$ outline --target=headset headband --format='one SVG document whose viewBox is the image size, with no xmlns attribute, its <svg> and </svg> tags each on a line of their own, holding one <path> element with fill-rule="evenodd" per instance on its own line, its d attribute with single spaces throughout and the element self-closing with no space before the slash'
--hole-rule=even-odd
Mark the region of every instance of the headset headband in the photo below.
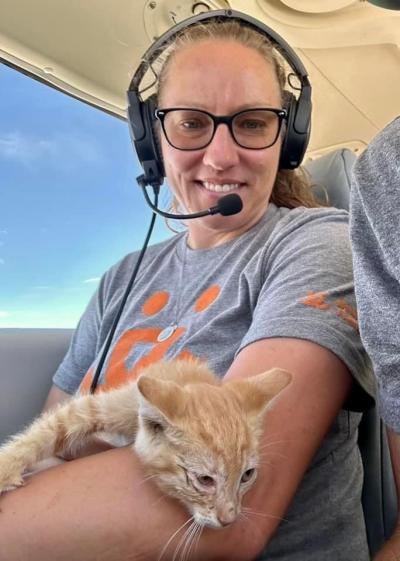
<svg viewBox="0 0 400 561">
<path fill-rule="evenodd" d="M 164 177 L 164 169 L 154 127 L 155 116 L 154 112 L 157 100 L 154 94 L 144 101 L 139 90 L 142 79 L 153 63 L 160 55 L 162 51 L 170 45 L 172 39 L 180 34 L 182 30 L 199 23 L 214 20 L 218 21 L 237 20 L 244 23 L 267 37 L 289 65 L 296 75 L 300 84 L 300 92 L 298 100 L 291 92 L 286 92 L 288 98 L 287 105 L 288 115 L 285 138 L 282 143 L 280 169 L 293 169 L 299 166 L 306 150 L 309 140 L 311 116 L 311 87 L 306 69 L 297 54 L 281 36 L 263 23 L 248 15 L 234 10 L 215 10 L 191 17 L 177 24 L 168 30 L 155 41 L 143 55 L 142 60 L 131 81 L 127 92 L 128 100 L 128 116 L 132 140 L 143 169 L 145 179 L 148 184 L 161 184 Z"/>
<path fill-rule="evenodd" d="M 178 35 L 183 30 L 195 24 L 209 20 L 216 20 L 220 19 L 222 21 L 230 19 L 238 20 L 246 23 L 260 33 L 265 34 L 284 56 L 285 59 L 299 78 L 301 85 L 304 81 L 308 82 L 308 74 L 302 62 L 296 53 L 288 43 L 278 34 L 273 30 L 261 22 L 250 16 L 241 12 L 232 10 L 215 10 L 190 17 L 175 25 L 159 37 L 148 49 L 143 55 L 142 60 L 131 81 L 128 91 L 139 91 L 139 85 L 144 75 L 155 59 L 159 57 L 163 45 L 170 44 L 170 39 Z"/>
</svg>

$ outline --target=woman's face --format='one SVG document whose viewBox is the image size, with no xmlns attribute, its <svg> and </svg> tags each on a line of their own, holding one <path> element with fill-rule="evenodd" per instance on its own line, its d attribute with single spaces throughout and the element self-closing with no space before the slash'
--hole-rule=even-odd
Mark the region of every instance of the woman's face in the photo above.
<svg viewBox="0 0 400 561">
<path fill-rule="evenodd" d="M 223 185 L 229 185 L 232 193 L 237 193 L 243 201 L 243 208 L 240 213 L 228 217 L 217 215 L 188 221 L 190 246 L 194 248 L 211 247 L 238 236 L 258 222 L 266 209 L 276 177 L 280 152 L 280 137 L 273 146 L 265 149 L 252 150 L 241 147 L 235 143 L 226 124 L 219 124 L 211 143 L 205 148 L 192 151 L 182 151 L 169 145 L 161 132 L 161 142 L 166 174 L 170 186 L 181 207 L 190 213 L 206 209 L 217 204 L 217 200 L 228 193 L 217 190 Z M 185 107 L 205 110 L 215 115 L 230 115 L 244 109 L 270 107 L 281 108 L 281 96 L 277 78 L 271 65 L 259 52 L 233 41 L 219 40 L 207 40 L 184 48 L 176 54 L 169 68 L 160 97 L 159 108 Z"/>
</svg>

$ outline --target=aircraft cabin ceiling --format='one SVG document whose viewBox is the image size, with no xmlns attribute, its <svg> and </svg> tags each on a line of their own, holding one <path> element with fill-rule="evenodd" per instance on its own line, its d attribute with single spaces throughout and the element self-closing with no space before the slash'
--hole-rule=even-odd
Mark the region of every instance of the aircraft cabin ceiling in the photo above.
<svg viewBox="0 0 400 561">
<path fill-rule="evenodd" d="M 314 111 L 310 152 L 316 155 L 339 145 L 346 145 L 356 150 L 362 148 L 378 130 L 400 113 L 400 11 L 384 9 L 362 0 L 75 0 L 0 0 L 0 59 L 30 75 L 117 116 L 125 118 L 126 104 L 125 93 L 139 59 L 152 40 L 178 21 L 208 9 L 230 8 L 247 13 L 261 20 L 283 36 L 299 54 L 309 72 L 313 90 Z M 395 7 L 399 0 L 387 0 Z"/>
</svg>

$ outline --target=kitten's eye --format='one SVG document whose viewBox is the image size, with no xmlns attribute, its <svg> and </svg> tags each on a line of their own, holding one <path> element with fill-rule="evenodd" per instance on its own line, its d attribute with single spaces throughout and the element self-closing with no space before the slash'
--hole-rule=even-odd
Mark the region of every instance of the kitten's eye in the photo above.
<svg viewBox="0 0 400 561">
<path fill-rule="evenodd" d="M 145 423 L 147 428 L 154 433 L 159 433 L 163 431 L 164 429 L 163 425 L 160 423 L 152 419 L 145 419 Z"/>
<path fill-rule="evenodd" d="M 207 487 L 211 487 L 215 485 L 215 481 L 214 478 L 208 475 L 196 475 L 196 478 L 199 483 L 203 486 Z"/>
<path fill-rule="evenodd" d="M 245 483 L 251 480 L 253 477 L 256 471 L 256 469 L 255 468 L 251 468 L 243 472 L 241 479 L 241 483 Z"/>
</svg>

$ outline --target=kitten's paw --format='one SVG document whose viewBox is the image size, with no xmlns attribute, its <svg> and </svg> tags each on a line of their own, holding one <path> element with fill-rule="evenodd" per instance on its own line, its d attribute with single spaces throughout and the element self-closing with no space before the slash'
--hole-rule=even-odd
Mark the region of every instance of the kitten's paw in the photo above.
<svg viewBox="0 0 400 561">
<path fill-rule="evenodd" d="M 0 488 L 0 496 L 5 493 L 9 491 L 12 491 L 18 488 L 25 486 L 25 482 L 23 481 L 17 485 L 10 485 L 3 487 L 5 488 Z"/>
<path fill-rule="evenodd" d="M 66 461 L 60 458 L 56 457 L 52 457 L 40 461 L 35 464 L 24 473 L 24 477 L 27 477 L 56 466 L 66 463 Z"/>
<path fill-rule="evenodd" d="M 7 491 L 13 490 L 17 488 L 25 485 L 24 479 L 22 474 L 18 471 L 7 470 L 0 464 L 0 495 Z"/>
</svg>

